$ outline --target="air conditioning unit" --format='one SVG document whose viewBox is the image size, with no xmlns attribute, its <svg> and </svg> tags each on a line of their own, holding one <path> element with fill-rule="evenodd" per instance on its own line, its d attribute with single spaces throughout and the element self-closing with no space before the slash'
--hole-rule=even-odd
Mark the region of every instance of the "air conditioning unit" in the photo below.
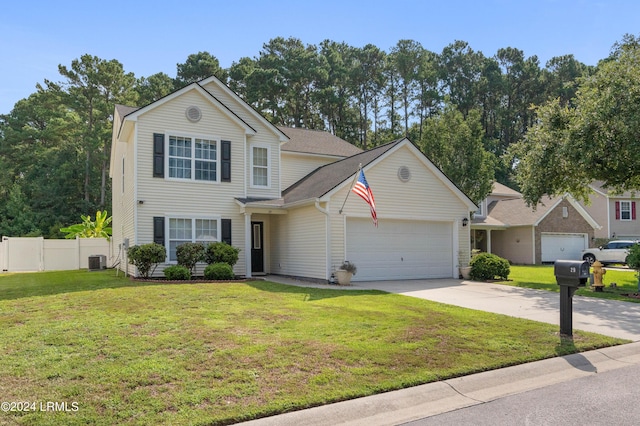
<svg viewBox="0 0 640 426">
<path fill-rule="evenodd" d="M 88 257 L 88 270 L 91 271 L 95 271 L 103 269 L 106 269 L 106 256 L 104 255 L 93 255 Z"/>
</svg>

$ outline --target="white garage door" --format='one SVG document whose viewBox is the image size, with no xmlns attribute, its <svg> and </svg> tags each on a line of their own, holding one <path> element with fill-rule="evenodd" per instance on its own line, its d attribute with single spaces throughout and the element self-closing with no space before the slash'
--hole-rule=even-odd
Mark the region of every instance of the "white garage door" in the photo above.
<svg viewBox="0 0 640 426">
<path fill-rule="evenodd" d="M 356 281 L 437 278 L 450 278 L 453 274 L 452 224 L 443 222 L 380 220 L 378 228 L 374 227 L 370 219 L 347 219 L 346 244 L 346 258 L 357 265 L 357 274 L 352 279 Z"/>
<path fill-rule="evenodd" d="M 553 262 L 556 260 L 581 260 L 581 251 L 588 247 L 588 236 L 585 234 L 547 234 L 543 233 L 541 236 L 541 258 L 542 262 Z"/>
</svg>

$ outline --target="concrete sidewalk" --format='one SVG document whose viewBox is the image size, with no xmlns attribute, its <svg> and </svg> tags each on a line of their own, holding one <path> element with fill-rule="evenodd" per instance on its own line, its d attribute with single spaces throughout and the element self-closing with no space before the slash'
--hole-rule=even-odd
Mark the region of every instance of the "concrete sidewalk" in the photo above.
<svg viewBox="0 0 640 426">
<path fill-rule="evenodd" d="M 344 425 L 396 425 L 455 410 L 567 381 L 632 365 L 640 365 L 640 304 L 573 296 L 573 328 L 633 340 L 634 343 L 539 361 L 428 384 L 251 421 L 242 424 L 255 426 Z M 559 324 L 559 294 L 538 290 L 452 279 L 372 282 L 359 282 L 347 287 L 309 283 L 276 276 L 268 276 L 268 280 L 293 285 L 348 290 L 363 290 L 372 289 L 407 295 L 459 306 L 555 324 Z"/>
</svg>

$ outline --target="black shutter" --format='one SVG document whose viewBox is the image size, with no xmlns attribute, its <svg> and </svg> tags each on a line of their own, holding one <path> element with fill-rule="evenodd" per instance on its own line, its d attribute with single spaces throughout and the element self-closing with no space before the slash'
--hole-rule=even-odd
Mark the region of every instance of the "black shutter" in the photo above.
<svg viewBox="0 0 640 426">
<path fill-rule="evenodd" d="M 221 222 L 221 240 L 226 243 L 230 245 L 232 244 L 231 233 L 232 233 L 231 226 L 231 219 L 222 219 Z"/>
<path fill-rule="evenodd" d="M 231 182 L 231 142 L 222 140 L 221 143 L 221 182 Z"/>
<path fill-rule="evenodd" d="M 165 217 L 153 217 L 153 238 L 154 242 L 161 245 L 165 245 Z"/>
<path fill-rule="evenodd" d="M 154 133 L 153 136 L 153 177 L 157 177 L 164 178 L 164 134 Z"/>
</svg>

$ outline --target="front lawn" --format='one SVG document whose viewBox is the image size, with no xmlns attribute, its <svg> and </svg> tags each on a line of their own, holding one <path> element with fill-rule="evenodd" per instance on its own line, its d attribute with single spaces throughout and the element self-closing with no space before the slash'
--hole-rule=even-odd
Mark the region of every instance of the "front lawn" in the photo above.
<svg viewBox="0 0 640 426">
<path fill-rule="evenodd" d="M 579 288 L 574 295 L 626 301 L 633 302 L 640 302 L 640 299 L 623 296 L 626 294 L 633 294 L 638 292 L 638 281 L 635 272 L 623 269 L 608 269 L 603 279 L 605 286 L 602 292 L 596 292 L 590 287 L 589 283 L 584 287 Z M 525 266 L 517 265 L 512 265 L 508 280 L 499 282 L 501 284 L 559 292 L 559 288 L 555 278 L 553 265 L 529 265 Z M 610 286 L 613 283 L 617 283 L 615 287 Z"/>
<path fill-rule="evenodd" d="M 301 288 L 262 281 L 244 283 L 155 285 L 130 281 L 112 271 L 96 272 L 70 271 L 46 273 L 0 275 L 0 400 L 34 403 L 35 410 L 0 413 L 0 421 L 27 425 L 120 424 L 227 424 L 496 368 L 622 343 L 622 340 L 576 331 L 573 341 L 560 339 L 557 326 L 450 306 L 404 296 L 380 292 Z M 42 411 L 50 403 L 57 403 L 57 410 Z"/>
</svg>

